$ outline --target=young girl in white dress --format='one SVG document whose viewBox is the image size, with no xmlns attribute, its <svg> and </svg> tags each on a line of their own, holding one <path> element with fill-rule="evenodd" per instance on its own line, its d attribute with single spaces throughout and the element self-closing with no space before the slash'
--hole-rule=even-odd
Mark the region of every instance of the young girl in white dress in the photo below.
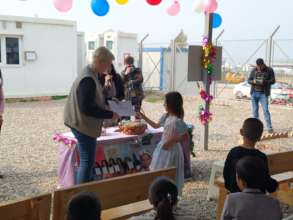
<svg viewBox="0 0 293 220">
<path fill-rule="evenodd" d="M 153 154 L 152 161 L 150 166 L 150 170 L 156 170 L 164 168 L 172 167 L 176 167 L 176 183 L 178 190 L 179 195 L 182 196 L 182 191 L 184 184 L 184 157 L 182 149 L 180 142 L 173 140 L 180 139 L 182 119 L 184 115 L 183 103 L 183 99 L 180 93 L 176 92 L 170 92 L 165 95 L 165 108 L 168 116 L 164 124 L 164 131 L 161 140 L 157 146 Z"/>
</svg>

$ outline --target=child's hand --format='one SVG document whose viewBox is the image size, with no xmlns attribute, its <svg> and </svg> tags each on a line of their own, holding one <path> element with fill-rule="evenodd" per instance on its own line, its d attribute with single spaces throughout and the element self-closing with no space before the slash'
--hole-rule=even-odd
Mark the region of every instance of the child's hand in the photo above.
<svg viewBox="0 0 293 220">
<path fill-rule="evenodd" d="M 142 117 L 140 112 L 136 112 L 136 116 L 135 114 L 136 118 L 141 119 Z"/>
<path fill-rule="evenodd" d="M 119 120 L 121 118 L 117 113 L 113 112 L 112 120 Z"/>
<path fill-rule="evenodd" d="M 139 119 L 144 119 L 145 117 L 145 115 L 141 112 L 136 112 L 136 117 L 141 118 Z"/>
<path fill-rule="evenodd" d="M 188 140 L 190 137 L 189 138 L 189 133 L 187 132 L 182 135 L 181 136 L 181 140 L 180 141 Z"/>
<path fill-rule="evenodd" d="M 175 144 L 180 142 L 183 136 L 184 135 L 177 134 L 175 134 L 165 142 L 163 146 L 163 149 L 168 150 Z"/>
<path fill-rule="evenodd" d="M 119 103 L 119 101 L 116 97 L 112 97 L 112 101 L 117 102 L 115 103 Z"/>
</svg>

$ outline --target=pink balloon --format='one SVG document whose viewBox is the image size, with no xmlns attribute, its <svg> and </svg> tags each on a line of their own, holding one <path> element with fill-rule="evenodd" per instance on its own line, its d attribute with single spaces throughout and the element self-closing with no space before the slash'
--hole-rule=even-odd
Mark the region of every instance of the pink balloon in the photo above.
<svg viewBox="0 0 293 220">
<path fill-rule="evenodd" d="M 205 12 L 210 13 L 212 13 L 216 11 L 218 7 L 218 5 L 217 0 L 208 0 L 204 3 L 203 7 Z"/>
<path fill-rule="evenodd" d="M 174 0 L 171 5 L 166 9 L 168 10 L 166 10 L 168 14 L 172 16 L 176 16 L 180 11 L 181 7 L 179 1 L 175 0 Z"/>
<path fill-rule="evenodd" d="M 54 5 L 57 10 L 61 12 L 67 12 L 72 8 L 73 4 L 73 0 L 54 0 Z"/>
</svg>

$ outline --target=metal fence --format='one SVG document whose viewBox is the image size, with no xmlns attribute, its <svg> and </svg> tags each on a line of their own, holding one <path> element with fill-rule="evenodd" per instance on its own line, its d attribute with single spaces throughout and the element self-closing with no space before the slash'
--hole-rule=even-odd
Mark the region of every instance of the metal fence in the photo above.
<svg viewBox="0 0 293 220">
<path fill-rule="evenodd" d="M 260 57 L 264 59 L 268 64 L 269 56 L 269 41 L 266 39 L 255 39 L 251 40 L 225 40 L 218 42 L 223 48 L 223 74 L 229 71 L 234 72 L 241 73 L 247 75 L 255 64 L 255 60 Z M 279 39 L 273 41 L 272 52 L 272 62 L 271 66 L 275 69 L 277 80 L 282 82 L 293 83 L 293 39 Z"/>
<path fill-rule="evenodd" d="M 198 89 L 198 84 L 195 82 L 187 82 L 188 50 L 188 46 L 184 47 L 179 47 L 173 40 L 169 43 L 164 43 L 144 44 L 142 56 L 142 68 L 145 80 L 144 85 L 146 90 L 157 90 L 164 91 L 177 90 L 181 92 L 185 95 L 194 95 L 196 90 Z M 240 73 L 247 76 L 255 64 L 255 60 L 260 57 L 264 58 L 264 60 L 268 61 L 269 42 L 267 39 L 253 39 L 251 40 L 226 40 L 218 41 L 217 44 L 223 47 L 222 73 L 223 75 L 222 79 L 225 79 L 224 74 L 228 72 Z M 272 52 L 272 66 L 275 70 L 277 81 L 285 82 L 293 84 L 293 39 L 278 39 L 273 41 Z M 199 45 L 199 42 L 195 42 L 191 45 Z"/>
</svg>

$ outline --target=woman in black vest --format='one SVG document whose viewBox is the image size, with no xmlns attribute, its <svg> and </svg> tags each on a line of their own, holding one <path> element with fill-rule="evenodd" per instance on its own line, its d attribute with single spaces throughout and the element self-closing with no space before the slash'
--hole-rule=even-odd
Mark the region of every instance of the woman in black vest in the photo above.
<svg viewBox="0 0 293 220">
<path fill-rule="evenodd" d="M 105 108 L 105 99 L 102 92 L 102 87 L 101 83 L 98 79 L 106 72 L 110 69 L 114 56 L 106 47 L 100 47 L 95 51 L 92 64 L 86 67 L 81 74 L 78 75 L 72 87 L 65 106 L 64 115 L 64 124 L 69 127 L 77 140 L 77 145 L 80 158 L 80 162 L 77 174 L 76 183 L 79 184 L 88 182 L 94 179 L 93 173 L 94 169 L 96 154 L 96 140 L 101 134 L 102 126 L 105 119 L 119 120 L 119 116 L 115 113 L 106 109 Z"/>
</svg>

